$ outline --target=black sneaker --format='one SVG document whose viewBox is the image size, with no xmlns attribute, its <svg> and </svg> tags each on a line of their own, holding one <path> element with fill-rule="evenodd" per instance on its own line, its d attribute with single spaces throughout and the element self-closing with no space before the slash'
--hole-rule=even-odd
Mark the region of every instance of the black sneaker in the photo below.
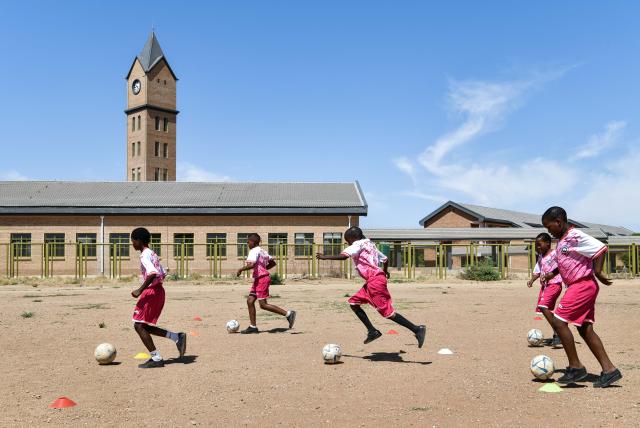
<svg viewBox="0 0 640 428">
<path fill-rule="evenodd" d="M 577 368 L 567 367 L 565 372 L 563 376 L 559 378 L 556 382 L 563 385 L 567 385 L 575 383 L 583 380 L 587 378 L 588 374 L 586 368 Z"/>
<path fill-rule="evenodd" d="M 144 368 L 142 369 L 151 368 L 155 368 L 164 367 L 164 360 L 154 361 L 153 359 L 149 359 L 144 363 L 138 365 L 139 368 Z"/>
<path fill-rule="evenodd" d="M 373 331 L 369 331 L 367 336 L 364 342 L 364 344 L 367 344 L 381 337 L 382 335 L 382 333 L 378 330 L 371 330 Z"/>
<path fill-rule="evenodd" d="M 186 351 L 186 347 L 187 337 L 186 333 L 180 332 L 182 333 L 178 333 L 178 341 L 176 342 L 177 350 L 178 348 L 180 358 L 182 358 L 184 355 Z"/>
<path fill-rule="evenodd" d="M 555 338 L 555 335 L 554 338 L 548 338 L 543 340 L 543 345 L 546 346 L 552 346 L 553 342 Z"/>
<path fill-rule="evenodd" d="M 559 336 L 554 336 L 551 343 L 551 347 L 555 349 L 559 349 L 563 347 L 562 343 Z"/>
<path fill-rule="evenodd" d="M 422 325 L 418 326 L 418 331 L 415 335 L 415 336 L 418 341 L 418 347 L 422 349 L 425 340 L 426 332 L 426 327 L 425 325 Z"/>
<path fill-rule="evenodd" d="M 620 371 L 616 368 L 613 372 L 607 373 L 602 372 L 600 376 L 596 382 L 594 382 L 593 387 L 596 388 L 604 388 L 608 387 L 613 383 L 621 379 L 622 375 Z"/>
<path fill-rule="evenodd" d="M 296 311 L 291 310 L 289 316 L 286 317 L 289 323 L 289 329 L 293 328 L 295 322 L 296 316 Z"/>
<path fill-rule="evenodd" d="M 259 331 L 257 327 L 252 327 L 250 326 L 243 330 L 239 333 L 244 334 L 255 334 L 259 333 Z"/>
</svg>

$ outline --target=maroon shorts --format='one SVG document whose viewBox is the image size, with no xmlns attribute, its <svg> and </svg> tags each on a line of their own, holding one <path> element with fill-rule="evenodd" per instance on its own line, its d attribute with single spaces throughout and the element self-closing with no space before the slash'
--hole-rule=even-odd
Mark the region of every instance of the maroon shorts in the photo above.
<svg viewBox="0 0 640 428">
<path fill-rule="evenodd" d="M 369 304 L 376 308 L 376 309 L 383 317 L 388 318 L 394 315 L 395 311 L 392 304 L 392 299 L 387 287 L 387 279 L 384 273 L 380 273 L 368 279 L 366 284 L 354 295 L 348 299 L 349 305 L 356 305 Z"/>
<path fill-rule="evenodd" d="M 146 324 L 155 325 L 159 318 L 163 308 L 165 300 L 165 291 L 161 284 L 153 287 L 147 288 L 141 294 L 134 310 L 133 317 L 133 321 Z"/>
<path fill-rule="evenodd" d="M 595 323 L 595 303 L 599 290 L 599 286 L 594 278 L 585 278 L 574 283 L 568 286 L 567 289 L 554 313 L 555 317 L 565 322 L 580 326 L 584 323 Z"/>
<path fill-rule="evenodd" d="M 254 282 L 251 288 L 249 295 L 253 295 L 259 300 L 265 300 L 270 297 L 269 293 L 270 281 L 270 275 L 265 275 L 258 278 L 254 278 Z"/>
<path fill-rule="evenodd" d="M 536 308 L 536 312 L 541 312 L 540 308 L 545 308 L 553 311 L 555 307 L 556 302 L 558 298 L 562 292 L 562 283 L 552 283 L 545 286 L 541 286 L 540 292 L 538 298 L 538 302 Z"/>
</svg>

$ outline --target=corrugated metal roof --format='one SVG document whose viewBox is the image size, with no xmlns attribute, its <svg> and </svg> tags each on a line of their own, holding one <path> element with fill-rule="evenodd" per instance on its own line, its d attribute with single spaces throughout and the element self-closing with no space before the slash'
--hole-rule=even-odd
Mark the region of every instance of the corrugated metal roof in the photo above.
<svg viewBox="0 0 640 428">
<path fill-rule="evenodd" d="M 640 245 L 640 236 L 613 236 L 609 237 L 608 242 L 611 245 L 629 245 L 633 244 Z"/>
<path fill-rule="evenodd" d="M 478 241 L 525 240 L 534 240 L 538 234 L 548 231 L 543 228 L 530 228 L 430 228 L 408 229 L 369 229 L 363 230 L 365 236 L 373 240 L 380 241 L 452 241 L 461 240 Z M 598 239 L 604 240 L 607 239 L 607 235 L 599 229 L 580 229 L 584 232 Z"/>
<path fill-rule="evenodd" d="M 54 209 L 55 213 L 63 210 L 75 212 L 84 208 L 115 209 L 129 208 L 142 210 L 153 209 L 181 210 L 192 209 L 196 214 L 198 210 L 215 209 L 223 213 L 237 209 L 264 212 L 319 209 L 324 212 L 333 211 L 340 213 L 366 214 L 367 210 L 366 202 L 357 182 L 351 183 L 276 183 L 180 182 L 75 182 L 53 181 L 9 181 L 0 183 L 0 213 L 34 212 L 25 208 Z"/>
</svg>

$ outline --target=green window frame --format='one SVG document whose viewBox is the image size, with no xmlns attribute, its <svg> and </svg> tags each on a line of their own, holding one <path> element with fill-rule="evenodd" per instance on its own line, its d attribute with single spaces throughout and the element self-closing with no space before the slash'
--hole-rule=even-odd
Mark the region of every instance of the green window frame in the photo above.
<svg viewBox="0 0 640 428">
<path fill-rule="evenodd" d="M 294 236 L 295 249 L 294 253 L 296 257 L 307 257 L 312 256 L 312 252 L 314 239 L 314 233 L 295 233 Z"/>
<path fill-rule="evenodd" d="M 237 250 L 237 257 L 240 258 L 246 258 L 248 255 L 249 250 L 247 245 L 249 233 L 238 233 L 237 236 L 237 246 L 236 244 Z"/>
<path fill-rule="evenodd" d="M 65 233 L 44 233 L 44 243 L 48 245 L 49 257 L 60 258 L 65 258 Z"/>
<path fill-rule="evenodd" d="M 31 258 L 31 233 L 11 233 L 10 237 L 10 241 L 13 247 L 14 251 L 14 256 L 20 258 Z"/>
<path fill-rule="evenodd" d="M 279 245 L 283 244 L 286 246 L 288 242 L 288 233 L 268 233 L 268 244 L 267 251 L 273 256 L 277 255 Z M 285 254 L 287 254 L 287 250 L 285 248 Z"/>
<path fill-rule="evenodd" d="M 97 258 L 97 233 L 76 233 L 76 244 L 83 244 L 84 257 L 89 258 Z M 76 245 L 76 255 L 79 256 L 80 254 L 80 245 Z"/>
<path fill-rule="evenodd" d="M 159 257 L 161 257 L 162 253 L 161 238 L 161 234 L 159 233 L 150 233 L 150 239 L 149 248 L 155 252 L 158 256 Z"/>
<path fill-rule="evenodd" d="M 117 257 L 126 258 L 130 257 L 130 235 L 127 233 L 110 233 L 109 236 L 110 249 L 110 257 Z"/>
<path fill-rule="evenodd" d="M 207 233 L 206 238 L 207 248 L 206 253 L 209 258 L 214 257 L 214 244 L 218 244 L 217 248 L 218 252 L 217 256 L 222 257 L 227 257 L 227 233 Z"/>
<path fill-rule="evenodd" d="M 342 233 L 338 232 L 328 232 L 323 234 L 323 254 L 326 255 L 336 256 L 340 254 L 342 249 Z"/>
<path fill-rule="evenodd" d="M 190 258 L 194 257 L 194 233 L 174 233 L 174 257 L 178 259 L 181 255 L 182 244 L 184 244 L 184 256 Z"/>
</svg>

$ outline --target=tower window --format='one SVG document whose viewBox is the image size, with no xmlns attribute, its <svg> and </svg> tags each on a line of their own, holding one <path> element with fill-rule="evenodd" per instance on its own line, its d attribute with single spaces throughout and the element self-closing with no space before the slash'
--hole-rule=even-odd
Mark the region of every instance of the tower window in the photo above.
<svg viewBox="0 0 640 428">
<path fill-rule="evenodd" d="M 160 119 L 157 115 L 155 118 L 155 130 L 159 131 L 160 129 Z"/>
<path fill-rule="evenodd" d="M 169 155 L 168 143 L 164 143 L 163 148 L 163 157 L 168 159 Z"/>
<path fill-rule="evenodd" d="M 132 129 L 130 130 L 135 131 L 136 129 L 135 116 L 133 116 L 132 119 Z"/>
<path fill-rule="evenodd" d="M 162 181 L 168 181 L 168 169 L 163 169 L 162 172 Z"/>
<path fill-rule="evenodd" d="M 160 79 L 158 77 L 157 82 L 158 83 L 160 83 Z"/>
<path fill-rule="evenodd" d="M 154 180 L 156 181 L 160 181 L 160 168 L 155 168 L 154 171 Z"/>
<path fill-rule="evenodd" d="M 137 169 L 137 181 L 141 181 L 141 169 L 139 166 Z"/>
<path fill-rule="evenodd" d="M 168 132 L 169 128 L 168 118 L 164 118 L 163 121 L 163 130 L 164 132 Z"/>
<path fill-rule="evenodd" d="M 167 83 L 166 79 L 165 81 L 164 79 L 164 85 L 168 84 Z"/>
<path fill-rule="evenodd" d="M 136 155 L 136 144 L 134 141 L 132 144 L 132 148 L 131 155 L 132 157 Z"/>
<path fill-rule="evenodd" d="M 154 152 L 156 157 L 159 157 L 160 155 L 160 143 L 161 142 L 157 141 L 155 143 L 155 152 Z"/>
<path fill-rule="evenodd" d="M 140 156 L 141 152 L 141 143 L 139 140 L 137 143 L 137 155 Z"/>
<path fill-rule="evenodd" d="M 132 168 L 131 173 L 131 181 L 136 181 L 136 172 L 135 168 Z"/>
<path fill-rule="evenodd" d="M 141 117 L 142 116 L 138 115 L 138 120 L 137 129 L 140 130 L 141 128 Z"/>
</svg>

